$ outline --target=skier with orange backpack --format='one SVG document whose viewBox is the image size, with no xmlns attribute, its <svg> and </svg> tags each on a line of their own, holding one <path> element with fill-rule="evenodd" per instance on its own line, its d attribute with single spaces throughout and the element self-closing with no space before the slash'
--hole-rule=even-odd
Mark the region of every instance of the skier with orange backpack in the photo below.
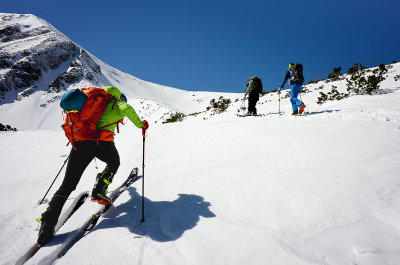
<svg viewBox="0 0 400 265">
<path fill-rule="evenodd" d="M 95 184 L 92 191 L 92 201 L 105 205 L 111 204 L 110 199 L 106 195 L 106 190 L 111 183 L 120 165 L 120 160 L 119 155 L 114 143 L 114 132 L 124 117 L 128 117 L 130 121 L 138 127 L 145 131 L 148 127 L 148 122 L 139 118 L 132 106 L 127 103 L 127 98 L 115 87 L 109 86 L 102 88 L 89 88 L 70 90 L 64 94 L 61 105 L 67 114 L 63 128 L 68 139 L 73 147 L 70 153 L 65 175 L 63 182 L 52 198 L 47 209 L 42 215 L 40 228 L 37 243 L 41 246 L 51 241 L 54 236 L 54 230 L 63 207 L 70 194 L 76 187 L 84 171 L 93 158 L 97 158 L 106 163 L 106 167 L 102 172 L 97 175 Z"/>
</svg>

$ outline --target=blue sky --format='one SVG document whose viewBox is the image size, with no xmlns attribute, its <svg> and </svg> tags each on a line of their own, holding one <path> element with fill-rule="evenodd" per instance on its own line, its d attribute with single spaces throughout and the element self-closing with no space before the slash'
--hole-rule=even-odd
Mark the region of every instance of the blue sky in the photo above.
<svg viewBox="0 0 400 265">
<path fill-rule="evenodd" d="M 341 66 L 343 74 L 354 63 L 360 62 L 367 67 L 377 66 L 381 62 L 388 64 L 395 60 L 400 61 L 400 23 L 398 18 L 400 11 L 400 0 L 337 0 L 333 1 L 317 0 L 292 1 L 232 0 L 169 0 L 93 1 L 7 0 L 0 6 L 0 12 L 11 13 L 30 13 L 45 19 L 75 42 L 109 65 L 145 80 L 186 90 L 193 90 L 229 92 L 244 92 L 246 82 L 251 74 L 259 76 L 263 81 L 265 89 L 274 89 L 282 83 L 289 62 L 301 62 L 304 66 L 304 73 L 307 83 L 309 79 L 324 78 L 336 67 Z"/>
</svg>

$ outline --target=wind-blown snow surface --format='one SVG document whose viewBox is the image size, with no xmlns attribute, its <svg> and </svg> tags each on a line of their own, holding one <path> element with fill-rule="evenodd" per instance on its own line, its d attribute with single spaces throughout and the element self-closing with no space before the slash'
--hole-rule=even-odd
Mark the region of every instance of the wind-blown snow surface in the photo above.
<svg viewBox="0 0 400 265">
<path fill-rule="evenodd" d="M 302 96 L 311 114 L 303 117 L 277 114 L 279 106 L 276 93 L 263 96 L 258 105 L 259 112 L 267 116 L 239 118 L 235 114 L 240 106 L 240 101 L 232 103 L 227 112 L 211 116 L 204 114 L 190 117 L 182 122 L 165 124 L 151 123 L 146 140 L 145 177 L 145 222 L 141 224 L 141 182 L 136 183 L 120 197 L 94 230 L 76 244 L 57 264 L 268 264 L 302 265 L 319 264 L 400 265 L 400 102 L 400 87 L 390 75 L 382 87 L 391 93 L 373 96 L 355 96 L 339 101 L 328 102 L 320 106 L 315 103 L 318 92 L 308 93 Z M 0 133 L 0 161 L 3 205 L 0 217 L 0 255 L 2 264 L 12 264 L 36 241 L 38 225 L 34 221 L 47 206 L 34 206 L 44 194 L 69 153 L 62 131 L 36 130 L 31 131 L 6 132 Z M 121 167 L 109 189 L 117 188 L 134 166 L 142 167 L 142 139 L 140 130 L 128 122 L 116 137 L 116 143 L 121 159 Z M 47 264 L 53 253 L 99 206 L 89 201 L 67 222 L 50 244 L 42 248 L 28 264 Z M 71 198 L 83 191 L 91 189 L 97 172 L 103 170 L 104 164 L 97 160 L 98 170 L 93 162 L 87 169 Z M 281 100 L 281 110 L 291 113 L 289 99 Z M 63 180 L 61 175 L 48 195 L 49 199 Z M 146 109 L 137 111 L 146 119 Z M 140 108 L 136 99 L 131 99 L 135 107 Z M 222 94 L 211 93 L 216 99 Z"/>
</svg>

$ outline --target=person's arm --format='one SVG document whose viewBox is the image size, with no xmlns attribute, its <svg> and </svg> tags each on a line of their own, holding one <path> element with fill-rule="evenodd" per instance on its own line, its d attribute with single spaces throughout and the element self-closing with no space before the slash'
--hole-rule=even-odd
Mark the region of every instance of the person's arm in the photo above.
<svg viewBox="0 0 400 265">
<path fill-rule="evenodd" d="M 248 87 L 245 93 L 246 95 L 250 93 L 251 93 L 251 92 L 254 88 L 255 87 L 254 82 L 253 80 L 250 80 L 248 86 Z"/>
<path fill-rule="evenodd" d="M 290 77 L 290 73 L 289 70 L 287 70 L 284 80 L 281 86 L 279 86 L 278 91 L 278 95 L 280 92 L 283 88 L 286 82 Z"/>
<path fill-rule="evenodd" d="M 281 86 L 280 87 L 282 90 L 286 82 L 290 77 L 290 73 L 289 70 L 287 70 L 284 80 Z"/>
<path fill-rule="evenodd" d="M 124 117 L 128 117 L 129 119 L 136 127 L 141 128 L 143 127 L 143 123 L 133 108 L 133 107 L 128 104 L 128 103 L 121 101 L 118 105 L 119 108 L 121 112 Z"/>
</svg>

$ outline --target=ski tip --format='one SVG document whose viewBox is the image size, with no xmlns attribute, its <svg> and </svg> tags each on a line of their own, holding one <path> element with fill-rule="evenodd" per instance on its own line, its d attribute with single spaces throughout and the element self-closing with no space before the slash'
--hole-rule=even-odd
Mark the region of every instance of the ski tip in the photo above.
<svg viewBox="0 0 400 265">
<path fill-rule="evenodd" d="M 133 168 L 129 176 L 132 177 L 137 176 L 139 172 L 139 170 L 136 166 L 135 168 Z"/>
</svg>

